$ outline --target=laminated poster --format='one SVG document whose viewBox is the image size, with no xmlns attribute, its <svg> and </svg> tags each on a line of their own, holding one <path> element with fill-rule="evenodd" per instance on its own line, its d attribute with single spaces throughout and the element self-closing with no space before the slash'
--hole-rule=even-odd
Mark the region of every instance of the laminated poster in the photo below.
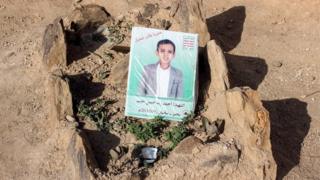
<svg viewBox="0 0 320 180">
<path fill-rule="evenodd" d="M 194 111 L 196 100 L 196 81 L 197 65 L 198 43 L 198 35 L 196 34 L 177 32 L 156 29 L 137 27 L 132 28 L 131 45 L 126 102 L 125 109 L 125 115 L 128 116 L 151 119 L 158 116 L 168 120 L 182 120 L 188 114 Z"/>
</svg>

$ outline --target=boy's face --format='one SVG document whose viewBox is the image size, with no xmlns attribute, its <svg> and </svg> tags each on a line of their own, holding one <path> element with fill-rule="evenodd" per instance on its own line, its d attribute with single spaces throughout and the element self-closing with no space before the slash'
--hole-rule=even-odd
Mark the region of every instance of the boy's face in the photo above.
<svg viewBox="0 0 320 180">
<path fill-rule="evenodd" d="M 156 55 L 159 57 L 161 65 L 170 65 L 171 60 L 175 57 L 174 47 L 170 44 L 161 44 L 156 52 Z"/>
</svg>

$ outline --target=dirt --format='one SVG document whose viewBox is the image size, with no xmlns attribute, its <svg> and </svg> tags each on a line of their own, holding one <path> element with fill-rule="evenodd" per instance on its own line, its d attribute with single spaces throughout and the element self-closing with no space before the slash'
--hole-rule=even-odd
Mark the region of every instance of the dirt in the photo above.
<svg viewBox="0 0 320 180">
<path fill-rule="evenodd" d="M 224 50 L 230 74 L 231 86 L 248 86 L 259 91 L 263 100 L 263 104 L 270 114 L 271 122 L 271 140 L 273 156 L 278 166 L 277 179 L 318 179 L 320 163 L 320 155 L 318 151 L 320 134 L 319 90 L 320 84 L 318 56 L 320 56 L 319 46 L 320 16 L 317 12 L 320 6 L 319 2 L 308 0 L 302 2 L 297 0 L 271 1 L 246 1 L 231 0 L 225 1 L 205 0 L 204 5 L 204 12 L 211 38 L 216 39 Z M 41 64 L 41 42 L 45 26 L 53 21 L 56 17 L 68 14 L 72 8 L 73 1 L 66 1 L 58 0 L 52 1 L 0 0 L 0 55 L 1 59 L 0 64 L 0 98 L 0 131 L 0 174 L 3 179 L 34 179 L 41 172 L 42 158 L 54 150 L 47 150 L 52 135 L 46 131 L 46 120 L 49 111 L 45 100 L 48 95 L 44 87 L 45 79 Z M 118 101 L 111 105 L 115 114 L 112 118 L 116 119 L 123 116 L 123 107 L 125 87 L 116 86 L 108 81 L 108 75 L 114 65 L 127 56 L 127 52 L 107 51 L 103 45 L 89 51 L 92 52 L 82 56 L 68 66 L 68 74 L 75 75 L 69 78 L 84 85 L 83 91 L 79 91 L 76 96 L 90 100 L 100 97 L 111 97 Z M 113 15 L 118 16 L 127 7 L 114 5 L 109 11 Z M 109 142 L 100 145 L 109 149 L 116 147 L 119 143 Z M 127 5 L 131 7 L 141 7 L 144 1 L 133 1 Z M 105 138 L 103 134 L 92 131 L 92 138 Z M 168 7 L 167 1 L 159 1 L 159 7 Z M 71 88 L 75 89 L 79 88 L 71 83 Z M 107 152 L 100 152 L 102 156 Z"/>
</svg>

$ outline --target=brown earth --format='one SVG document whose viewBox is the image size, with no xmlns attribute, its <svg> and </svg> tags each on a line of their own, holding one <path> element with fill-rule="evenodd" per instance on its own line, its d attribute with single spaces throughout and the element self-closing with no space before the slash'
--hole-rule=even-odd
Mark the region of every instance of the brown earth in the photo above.
<svg viewBox="0 0 320 180">
<path fill-rule="evenodd" d="M 317 61 L 320 54 L 319 49 L 320 16 L 317 12 L 320 6 L 317 1 L 307 0 L 302 2 L 297 0 L 272 1 L 242 1 L 232 0 L 224 1 L 206 0 L 204 4 L 204 11 L 211 37 L 219 42 L 224 51 L 231 77 L 231 87 L 246 85 L 258 90 L 263 100 L 263 104 L 270 114 L 271 122 L 271 138 L 272 152 L 278 167 L 278 179 L 318 179 L 320 163 L 319 159 L 320 155 L 317 150 L 320 146 L 319 140 L 320 114 L 318 110 L 320 103 L 320 79 L 318 71 L 320 65 Z M 56 177 L 51 174 L 43 175 L 43 172 L 52 172 L 47 170 L 60 164 L 53 164 L 44 165 L 45 158 L 50 158 L 50 154 L 58 154 L 63 152 L 57 147 L 48 149 L 54 134 L 50 134 L 46 121 L 50 110 L 46 101 L 48 95 L 44 85 L 46 80 L 41 64 L 41 42 L 45 26 L 53 21 L 56 17 L 65 15 L 71 11 L 72 1 L 6 0 L 0 0 L 0 55 L 1 59 L 0 84 L 0 95 L 1 99 L 0 110 L 0 138 L 0 174 L 3 179 L 33 179 L 39 177 Z M 97 1 L 108 7 L 107 10 L 115 17 L 133 7 L 141 7 L 145 1 L 134 1 L 121 1 L 115 5 L 108 1 Z M 159 1 L 160 6 L 166 7 L 166 1 Z M 96 88 L 101 88 L 98 83 Z"/>
</svg>

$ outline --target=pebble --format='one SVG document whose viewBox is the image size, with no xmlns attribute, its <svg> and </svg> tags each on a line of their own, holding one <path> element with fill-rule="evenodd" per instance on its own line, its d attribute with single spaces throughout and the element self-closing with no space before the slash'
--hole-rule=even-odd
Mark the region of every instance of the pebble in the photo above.
<svg viewBox="0 0 320 180">
<path fill-rule="evenodd" d="M 75 122 L 75 118 L 69 115 L 67 115 L 66 118 L 67 121 L 71 122 Z"/>
<path fill-rule="evenodd" d="M 104 63 L 103 59 L 99 58 L 97 60 L 97 64 L 99 65 L 103 65 Z"/>
<path fill-rule="evenodd" d="M 283 65 L 282 62 L 278 61 L 274 62 L 271 64 L 275 67 L 281 67 Z"/>
<path fill-rule="evenodd" d="M 118 145 L 115 149 L 116 151 L 120 153 L 121 151 L 120 147 Z"/>
<path fill-rule="evenodd" d="M 112 148 L 109 152 L 110 155 L 113 160 L 118 160 L 119 159 L 119 155 L 118 152 L 117 152 L 113 149 Z"/>
</svg>

